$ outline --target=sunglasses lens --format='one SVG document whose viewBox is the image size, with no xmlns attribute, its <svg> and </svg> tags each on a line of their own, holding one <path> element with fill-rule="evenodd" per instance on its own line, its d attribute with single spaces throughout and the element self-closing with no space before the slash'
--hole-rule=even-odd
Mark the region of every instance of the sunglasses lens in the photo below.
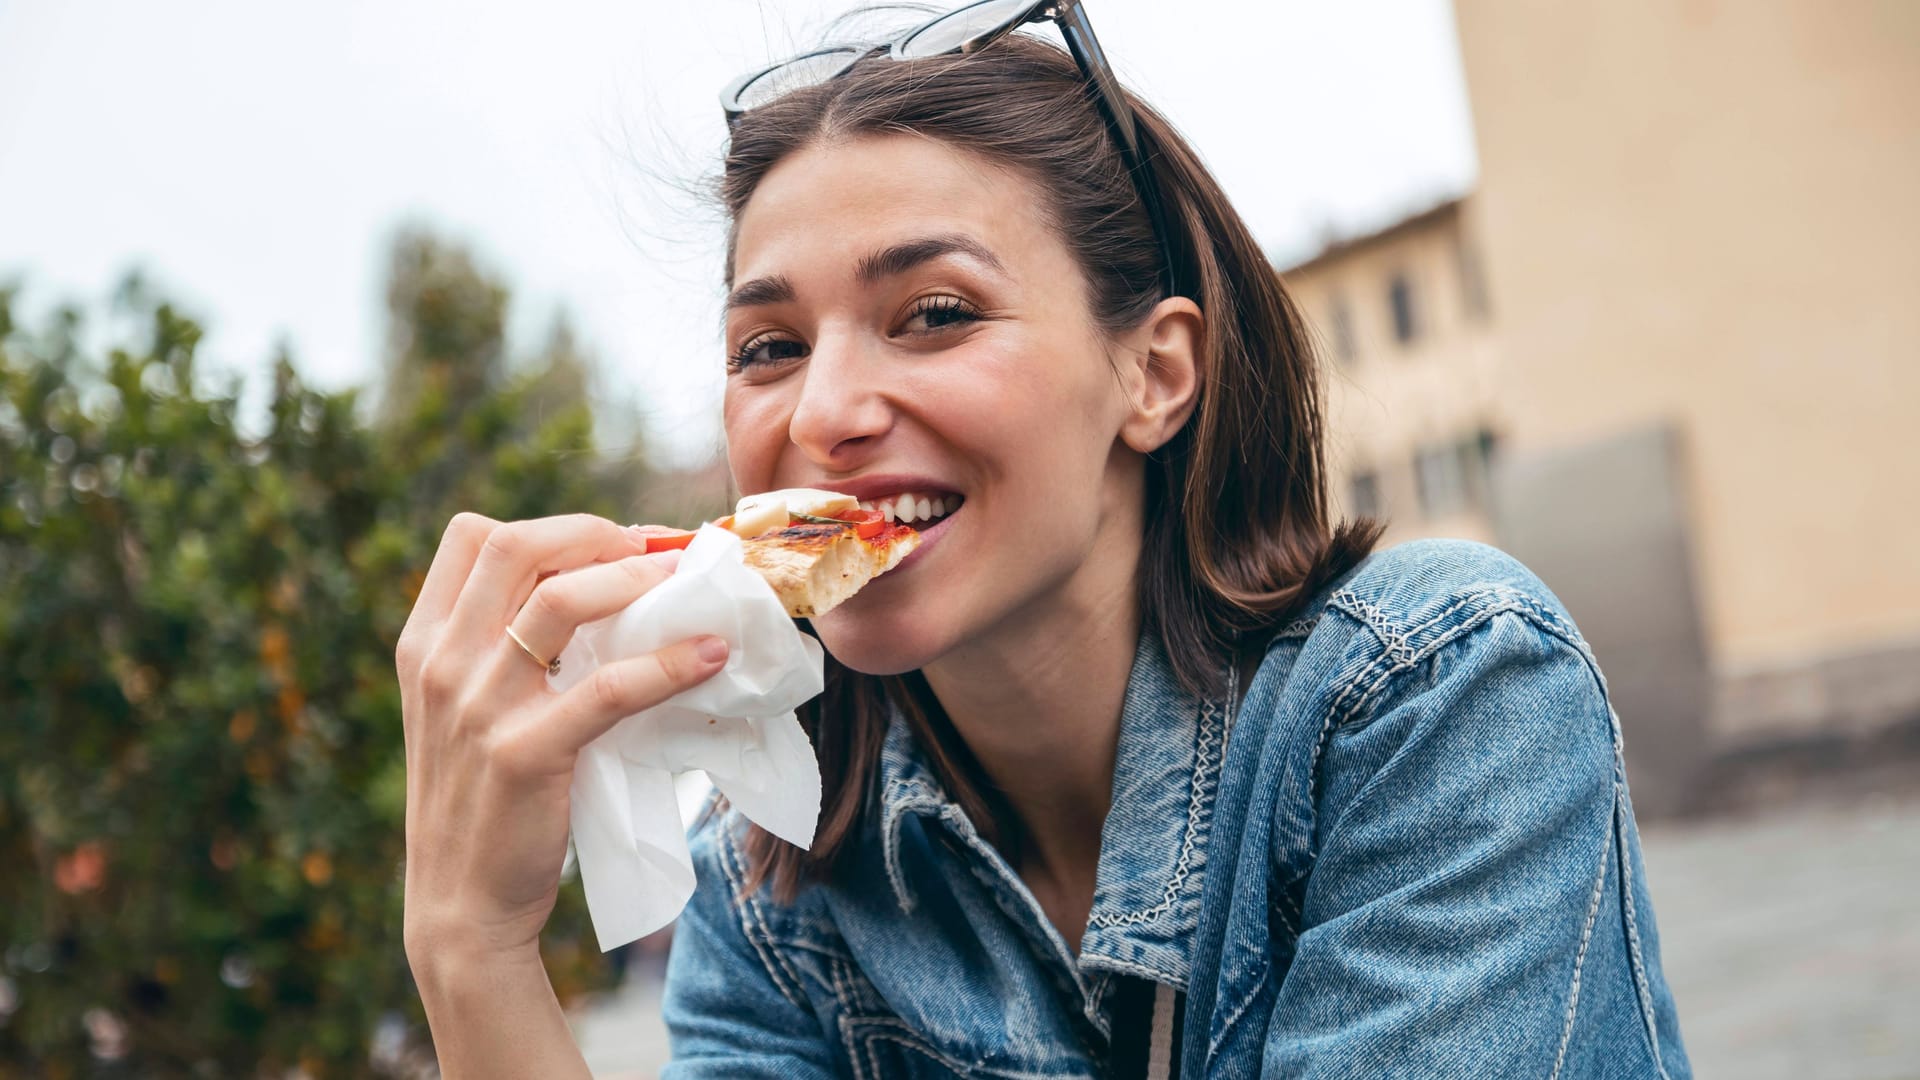
<svg viewBox="0 0 1920 1080">
<path fill-rule="evenodd" d="M 864 51 L 852 48 L 835 48 L 795 57 L 762 73 L 741 87 L 735 96 L 735 108 L 748 110 L 761 106 L 795 90 L 827 81 L 851 65 L 862 56 Z"/>
<path fill-rule="evenodd" d="M 990 36 L 1021 20 L 1039 6 L 1035 0 L 984 0 L 953 12 L 923 27 L 896 45 L 895 54 L 900 60 L 944 55 L 955 51 L 979 38 Z"/>
</svg>

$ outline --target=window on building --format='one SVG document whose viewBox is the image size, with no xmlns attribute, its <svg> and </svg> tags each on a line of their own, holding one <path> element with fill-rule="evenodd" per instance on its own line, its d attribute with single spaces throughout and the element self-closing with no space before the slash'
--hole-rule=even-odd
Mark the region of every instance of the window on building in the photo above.
<svg viewBox="0 0 1920 1080">
<path fill-rule="evenodd" d="M 1496 441 L 1491 431 L 1483 428 L 1468 436 L 1454 441 L 1432 445 L 1417 452 L 1415 460 L 1416 485 L 1422 513 L 1430 518 L 1470 511 L 1484 512 L 1489 508 L 1491 495 L 1491 463 Z"/>
<path fill-rule="evenodd" d="M 1419 332 L 1412 282 L 1406 272 L 1402 271 L 1394 273 L 1389 282 L 1388 297 L 1395 339 L 1400 344 L 1409 344 L 1415 340 Z"/>
<path fill-rule="evenodd" d="M 1417 491 L 1422 513 L 1428 517 L 1440 517 L 1460 512 L 1467 507 L 1466 481 L 1457 444 L 1450 443 L 1420 449 L 1415 456 L 1415 474 Z"/>
<path fill-rule="evenodd" d="M 1461 443 L 1463 474 L 1466 481 L 1470 504 L 1474 509 L 1485 512 L 1491 510 L 1492 490 L 1491 467 L 1497 439 L 1492 431 L 1482 427 Z"/>
<path fill-rule="evenodd" d="M 1336 359 L 1343 365 L 1351 365 L 1358 358 L 1351 310 L 1344 295 L 1336 293 L 1330 299 L 1328 313 L 1329 332 Z"/>
<path fill-rule="evenodd" d="M 1377 518 L 1383 516 L 1384 507 L 1381 500 L 1379 480 L 1377 473 L 1369 471 L 1354 474 L 1349 480 L 1349 512 L 1351 516 Z"/>
</svg>

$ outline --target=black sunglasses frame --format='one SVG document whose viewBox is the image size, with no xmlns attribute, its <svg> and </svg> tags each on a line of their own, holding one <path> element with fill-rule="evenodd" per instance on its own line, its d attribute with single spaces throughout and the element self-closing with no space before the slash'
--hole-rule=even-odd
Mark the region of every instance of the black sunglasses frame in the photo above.
<svg viewBox="0 0 1920 1080">
<path fill-rule="evenodd" d="M 1026 24 L 1047 21 L 1056 23 L 1123 158 L 1151 224 L 1161 255 L 1160 279 L 1167 296 L 1181 295 L 1163 203 L 1154 173 L 1141 148 L 1136 117 L 1092 29 L 1080 0 L 1036 0 L 1029 6 L 1015 9 L 1006 19 L 971 36 L 941 55 L 975 53 Z M 1002 0 L 977 0 L 924 23 L 887 44 L 862 48 L 842 46 L 806 52 L 741 76 L 725 87 L 720 96 L 729 128 L 751 107 L 741 103 L 750 86 L 787 66 L 839 55 L 842 61 L 837 68 L 832 63 L 822 64 L 823 75 L 808 86 L 836 78 L 859 61 L 884 51 L 894 60 L 917 59 L 908 53 L 913 40 L 936 25 L 977 7 Z"/>
</svg>

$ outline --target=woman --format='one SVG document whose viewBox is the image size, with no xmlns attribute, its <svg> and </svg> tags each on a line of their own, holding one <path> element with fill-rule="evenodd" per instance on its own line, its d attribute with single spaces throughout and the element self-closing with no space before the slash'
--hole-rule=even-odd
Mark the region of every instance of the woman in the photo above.
<svg viewBox="0 0 1920 1080">
<path fill-rule="evenodd" d="M 701 887 L 677 926 L 665 1004 L 678 1076 L 1689 1076 L 1663 976 L 1605 683 L 1565 612 L 1537 580 L 1498 551 L 1434 541 L 1370 555 L 1373 528 L 1329 523 L 1315 367 L 1303 326 L 1255 241 L 1194 153 L 1166 122 L 1112 83 L 1077 5 L 987 4 L 994 26 L 942 24 L 918 47 L 826 54 L 733 87 L 723 192 L 730 218 L 725 421 L 732 472 L 743 491 L 811 485 L 894 505 L 945 504 L 917 554 L 812 626 L 831 655 L 828 690 L 805 714 L 827 791 L 818 841 L 802 853 L 719 807 L 693 838 Z M 558 887 L 574 754 L 617 720 L 707 678 L 725 661 L 724 643 L 694 640 L 618 666 L 564 696 L 548 691 L 540 667 L 581 623 L 619 609 L 672 571 L 672 555 L 639 555 L 644 532 L 585 517 L 501 524 L 466 515 L 451 524 L 398 651 L 410 749 L 407 941 L 447 1076 L 585 1076 L 535 948 Z M 1056 12 L 1075 55 L 1006 26 Z"/>
</svg>

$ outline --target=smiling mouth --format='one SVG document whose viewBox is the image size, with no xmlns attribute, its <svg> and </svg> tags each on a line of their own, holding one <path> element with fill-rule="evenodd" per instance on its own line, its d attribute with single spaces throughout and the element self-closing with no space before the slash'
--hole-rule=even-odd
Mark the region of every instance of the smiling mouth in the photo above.
<svg viewBox="0 0 1920 1080">
<path fill-rule="evenodd" d="M 924 531 L 944 521 L 958 510 L 965 500 L 958 493 L 936 492 L 903 492 L 892 496 L 860 501 L 859 506 L 863 509 L 880 512 L 888 522 L 909 525 L 918 530 Z"/>
</svg>

